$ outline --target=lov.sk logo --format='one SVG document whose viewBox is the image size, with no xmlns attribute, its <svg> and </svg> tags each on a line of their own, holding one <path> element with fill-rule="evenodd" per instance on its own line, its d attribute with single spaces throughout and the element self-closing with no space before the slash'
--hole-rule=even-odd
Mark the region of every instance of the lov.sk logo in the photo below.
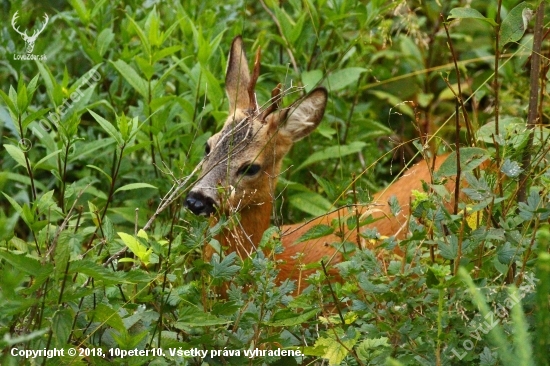
<svg viewBox="0 0 550 366">
<path fill-rule="evenodd" d="M 48 23 L 49 17 L 45 12 L 44 16 L 44 20 L 42 26 L 39 30 L 33 30 L 32 35 L 28 35 L 26 29 L 23 33 L 19 30 L 19 26 L 16 25 L 16 21 L 19 16 L 17 10 L 13 15 L 11 24 L 13 28 L 22 38 L 25 42 L 27 55 L 30 56 L 34 56 L 31 55 L 35 45 L 35 43 L 38 37 L 42 32 L 45 28 Z M 20 57 L 17 59 L 35 59 L 35 57 Z M 23 54 L 18 56 L 24 56 Z"/>
</svg>

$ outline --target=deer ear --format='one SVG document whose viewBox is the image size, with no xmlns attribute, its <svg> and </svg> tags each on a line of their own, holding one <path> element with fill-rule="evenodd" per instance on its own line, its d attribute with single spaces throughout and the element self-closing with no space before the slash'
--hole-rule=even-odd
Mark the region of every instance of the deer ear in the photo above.
<svg viewBox="0 0 550 366">
<path fill-rule="evenodd" d="M 315 130 L 321 121 L 324 114 L 328 96 L 327 90 L 321 87 L 313 90 L 305 97 L 297 101 L 290 106 L 285 113 L 281 113 L 282 117 L 286 117 L 286 121 L 282 120 L 279 132 L 289 136 L 293 141 L 297 141 L 305 137 Z"/>
<path fill-rule="evenodd" d="M 230 115 L 234 113 L 237 108 L 242 109 L 248 109 L 250 105 L 250 101 L 248 91 L 250 83 L 250 74 L 241 36 L 237 36 L 233 40 L 229 55 L 225 81 L 226 85 L 226 90 L 229 101 L 230 111 Z"/>
</svg>

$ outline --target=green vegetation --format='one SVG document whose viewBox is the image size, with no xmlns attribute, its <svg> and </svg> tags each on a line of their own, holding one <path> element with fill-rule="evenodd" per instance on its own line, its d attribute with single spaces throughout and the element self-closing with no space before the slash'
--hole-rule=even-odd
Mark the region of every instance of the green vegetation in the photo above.
<svg viewBox="0 0 550 366">
<path fill-rule="evenodd" d="M 67 1 L 42 2 L 2 0 L 0 16 L 0 361 L 2 365 L 46 364 L 199 365 L 548 365 L 550 316 L 549 195 L 547 108 L 548 43 L 544 26 L 550 18 L 539 1 L 354 1 L 350 0 L 228 1 Z M 267 102 L 272 88 L 280 81 L 293 92 L 284 97 L 285 106 L 319 83 L 329 88 L 330 101 L 320 129 L 292 149 L 280 180 L 276 222 L 297 222 L 350 203 L 369 203 L 372 194 L 392 181 L 405 163 L 461 148 L 461 174 L 468 183 L 456 208 L 446 203 L 455 192 L 445 192 L 444 180 L 456 173 L 456 164 L 447 164 L 415 202 L 407 239 L 382 238 L 382 248 L 400 247 L 406 255 L 383 268 L 374 251 L 343 242 L 348 260 L 336 266 L 344 282 L 327 280 L 320 263 L 305 293 L 293 297 L 293 283 L 275 284 L 277 265 L 267 254 L 282 249 L 273 228 L 265 234 L 262 251 L 243 261 L 230 254 L 206 264 L 201 252 L 225 223 L 210 227 L 208 219 L 195 216 L 182 207 L 182 198 L 192 185 L 208 137 L 218 130 L 228 114 L 223 82 L 230 41 L 242 33 L 250 56 L 258 48 L 262 48 L 262 68 L 257 90 L 259 103 Z M 22 60 L 28 46 L 10 24 L 17 10 L 16 27 L 30 35 L 44 24 L 44 12 L 50 17 L 32 52 L 40 60 Z M 62 357 L 24 358 L 25 351 L 63 349 Z M 227 301 L 214 296 L 221 284 L 230 284 Z M 479 169 L 484 156 L 490 159 L 492 169 Z M 365 238 L 376 238 L 376 232 L 361 229 Z M 128 351 L 150 351 L 121 358 Z"/>
</svg>

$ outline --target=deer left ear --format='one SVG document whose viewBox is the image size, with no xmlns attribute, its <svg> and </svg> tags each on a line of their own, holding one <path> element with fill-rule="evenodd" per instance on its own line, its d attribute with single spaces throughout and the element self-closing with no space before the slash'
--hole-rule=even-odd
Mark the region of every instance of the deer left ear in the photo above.
<svg viewBox="0 0 550 366">
<path fill-rule="evenodd" d="M 275 112 L 279 118 L 278 124 L 280 124 L 279 128 L 279 132 L 288 136 L 295 142 L 305 137 L 315 130 L 321 121 L 324 113 L 327 102 L 328 94 L 326 88 L 317 88 L 312 91 L 305 97 L 297 101 L 287 108 L 279 113 Z"/>
</svg>

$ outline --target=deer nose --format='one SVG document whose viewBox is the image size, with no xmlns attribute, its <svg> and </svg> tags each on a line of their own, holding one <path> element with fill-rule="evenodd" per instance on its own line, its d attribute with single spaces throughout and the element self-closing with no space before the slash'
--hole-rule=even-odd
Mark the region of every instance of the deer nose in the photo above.
<svg viewBox="0 0 550 366">
<path fill-rule="evenodd" d="M 187 196 L 185 200 L 185 206 L 196 215 L 200 215 L 209 216 L 215 212 L 215 201 L 211 198 L 206 196 L 200 192 L 191 191 Z"/>
</svg>

